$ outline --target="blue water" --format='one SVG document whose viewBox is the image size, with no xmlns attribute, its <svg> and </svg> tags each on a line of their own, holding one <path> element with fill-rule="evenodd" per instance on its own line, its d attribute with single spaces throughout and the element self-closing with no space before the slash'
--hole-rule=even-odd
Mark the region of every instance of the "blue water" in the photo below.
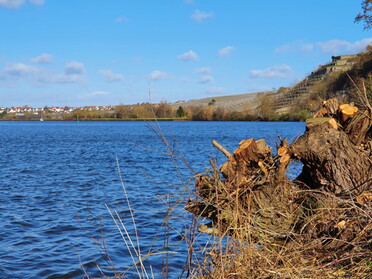
<svg viewBox="0 0 372 279">
<path fill-rule="evenodd" d="M 223 155 L 210 144 L 214 138 L 232 152 L 240 141 L 247 138 L 266 139 L 269 145 L 274 146 L 278 135 L 292 140 L 304 131 L 304 123 L 236 122 L 160 122 L 160 127 L 170 147 L 187 160 L 189 167 L 178 158 L 171 157 L 165 144 L 145 122 L 0 122 L 0 278 L 82 278 L 86 276 L 102 278 L 97 263 L 108 277 L 114 273 L 113 266 L 123 273 L 134 263 L 107 208 L 120 216 L 131 237 L 135 240 L 135 231 L 118 172 L 118 160 L 125 188 L 128 193 L 138 232 L 141 255 L 153 251 L 160 253 L 147 257 L 144 264 L 150 275 L 150 264 L 155 278 L 161 278 L 162 263 L 168 262 L 170 279 L 179 276 L 186 261 L 186 244 L 182 239 L 190 223 L 190 217 L 183 209 L 188 193 L 185 187 L 195 172 L 204 172 L 209 165 L 209 159 L 216 158 L 220 164 L 224 161 Z M 122 278 L 137 278 L 136 270 L 132 268 Z M 179 200 L 179 204 L 169 218 L 165 218 L 169 209 Z M 164 238 L 171 244 L 168 248 L 164 248 Z M 167 219 L 168 225 L 162 226 Z"/>
</svg>

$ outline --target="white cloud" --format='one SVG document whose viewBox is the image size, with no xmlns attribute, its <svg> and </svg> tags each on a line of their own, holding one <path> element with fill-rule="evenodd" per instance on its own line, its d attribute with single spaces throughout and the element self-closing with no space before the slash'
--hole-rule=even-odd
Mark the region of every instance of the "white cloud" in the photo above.
<svg viewBox="0 0 372 279">
<path fill-rule="evenodd" d="M 54 56 L 46 53 L 43 54 L 41 54 L 41 55 L 30 59 L 32 62 L 40 64 L 50 64 L 53 60 Z"/>
<path fill-rule="evenodd" d="M 179 60 L 186 61 L 191 61 L 195 60 L 194 61 L 199 59 L 198 55 L 194 52 L 190 50 L 191 51 L 186 52 L 182 54 L 177 57 Z"/>
<path fill-rule="evenodd" d="M 205 93 L 209 95 L 214 94 L 226 94 L 227 92 L 227 90 L 225 88 L 216 86 L 212 86 L 207 88 L 206 89 Z"/>
<path fill-rule="evenodd" d="M 336 54 L 349 53 L 347 54 L 356 53 L 362 51 L 367 45 L 372 44 L 372 38 L 366 38 L 359 41 L 351 42 L 343 40 L 332 40 L 324 42 L 318 42 L 317 45 L 320 49 L 320 52 L 327 54 Z"/>
<path fill-rule="evenodd" d="M 103 69 L 98 71 L 105 79 L 108 82 L 118 82 L 123 80 L 124 78 L 125 77 L 121 74 L 118 74 L 111 71 L 112 70 L 105 69 Z"/>
<path fill-rule="evenodd" d="M 45 0 L 29 0 L 30 2 L 31 3 L 35 5 L 43 5 L 45 2 Z"/>
<path fill-rule="evenodd" d="M 315 47 L 311 44 L 303 44 L 299 49 L 300 52 L 308 52 L 313 50 L 314 48 Z"/>
<path fill-rule="evenodd" d="M 206 19 L 213 17 L 213 12 L 203 12 L 199 10 L 195 10 L 193 14 L 191 16 L 192 19 L 198 23 L 200 23 Z"/>
<path fill-rule="evenodd" d="M 211 74 L 212 70 L 210 67 L 201 67 L 203 68 L 199 68 L 195 71 L 199 74 Z"/>
<path fill-rule="evenodd" d="M 301 52 L 308 52 L 313 50 L 314 49 L 314 45 L 310 43 L 304 43 L 300 41 L 294 41 L 294 42 L 278 47 L 273 51 L 276 53 L 282 53 Z"/>
<path fill-rule="evenodd" d="M 161 80 L 170 79 L 171 77 L 171 75 L 165 72 L 160 71 L 156 70 L 156 71 L 151 72 L 148 77 L 149 77 L 150 80 L 157 81 Z"/>
<path fill-rule="evenodd" d="M 338 53 L 343 49 L 347 48 L 347 47 L 350 43 L 346 41 L 340 40 L 329 40 L 331 41 L 323 42 L 318 42 L 317 45 L 319 46 L 320 50 L 320 52 L 328 54 L 334 53 Z"/>
<path fill-rule="evenodd" d="M 64 73 L 67 75 L 83 75 L 85 72 L 85 67 L 83 63 L 74 61 L 70 61 L 72 62 L 68 62 L 65 66 Z"/>
<path fill-rule="evenodd" d="M 80 62 L 72 61 L 67 63 L 66 62 L 63 73 L 55 75 L 48 73 L 43 73 L 38 76 L 38 81 L 42 83 L 56 83 L 60 84 L 71 83 L 75 83 L 82 82 L 85 78 L 85 72 L 86 72 L 84 64 Z"/>
<path fill-rule="evenodd" d="M 82 82 L 84 79 L 85 78 L 81 75 L 75 75 L 77 74 L 71 75 L 61 74 L 55 75 L 51 75 L 47 74 L 46 76 L 45 74 L 39 76 L 38 79 L 39 82 L 44 83 L 58 84 L 75 83 Z"/>
<path fill-rule="evenodd" d="M 120 16 L 121 17 L 117 17 L 115 20 L 116 23 L 120 23 L 127 22 L 130 20 L 128 18 Z"/>
<path fill-rule="evenodd" d="M 25 2 L 25 0 L 0 0 L 0 6 L 2 6 L 8 8 L 17 8 L 24 4 Z M 29 0 L 30 3 L 36 5 L 43 5 L 45 2 L 45 0 Z"/>
<path fill-rule="evenodd" d="M 320 53 L 327 54 L 350 54 L 357 53 L 364 50 L 367 45 L 372 44 L 372 38 L 366 38 L 361 40 L 353 42 L 348 41 L 344 40 L 340 40 L 336 39 L 322 42 L 312 43 L 306 43 L 299 41 L 295 41 L 278 47 L 273 51 L 276 53 L 282 53 L 305 52 L 309 52 L 315 50 L 319 51 Z"/>
<path fill-rule="evenodd" d="M 12 63 L 10 64 L 9 64 L 4 68 L 0 74 L 1 79 L 6 80 L 10 79 L 25 78 L 30 77 L 37 74 L 39 70 L 35 67 L 30 66 L 22 63 Z"/>
<path fill-rule="evenodd" d="M 290 66 L 286 65 L 274 65 L 274 66 L 267 68 L 263 70 L 254 70 L 250 71 L 250 77 L 253 78 L 269 78 L 267 79 L 276 78 L 287 78 L 292 72 L 292 70 Z"/>
<path fill-rule="evenodd" d="M 194 3 L 194 0 L 184 0 L 184 1 L 186 4 L 190 4 Z"/>
<path fill-rule="evenodd" d="M 4 69 L 4 73 L 14 76 L 23 76 L 35 73 L 38 71 L 37 68 L 21 63 L 14 63 L 10 64 Z"/>
<path fill-rule="evenodd" d="M 21 63 L 12 63 L 7 65 L 0 73 L 0 79 L 5 81 L 16 80 L 27 80 L 31 82 L 38 83 L 75 83 L 83 81 L 85 78 L 85 68 L 83 63 L 73 61 L 66 64 L 63 72 L 59 74 L 53 74 L 52 72 L 28 65 Z"/>
<path fill-rule="evenodd" d="M 218 53 L 218 56 L 221 57 L 227 56 L 234 51 L 235 48 L 232 46 L 227 46 L 227 47 L 220 49 Z"/>
<path fill-rule="evenodd" d="M 22 5 L 26 1 L 22 0 L 0 0 L 0 6 L 6 7 L 9 8 L 16 8 Z"/>
<path fill-rule="evenodd" d="M 213 77 L 211 76 L 202 76 L 198 81 L 198 83 L 203 84 L 205 84 L 213 81 Z"/>
</svg>

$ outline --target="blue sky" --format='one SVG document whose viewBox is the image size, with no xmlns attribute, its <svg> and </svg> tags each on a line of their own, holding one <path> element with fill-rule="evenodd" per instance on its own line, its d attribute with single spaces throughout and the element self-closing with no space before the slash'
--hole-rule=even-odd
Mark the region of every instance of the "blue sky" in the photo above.
<svg viewBox="0 0 372 279">
<path fill-rule="evenodd" d="M 100 0 L 0 0 L 0 106 L 18 106 L 27 104 L 31 106 L 73 106 L 130 104 L 149 102 L 187 100 L 222 95 L 255 92 L 291 85 L 303 78 L 320 64 L 330 61 L 332 55 L 357 53 L 372 41 L 372 32 L 363 31 L 363 24 L 355 24 L 354 19 L 360 10 L 360 1 L 342 0 L 285 1 L 271 0 L 264 1 L 250 0 L 231 1 L 211 0 Z"/>
</svg>

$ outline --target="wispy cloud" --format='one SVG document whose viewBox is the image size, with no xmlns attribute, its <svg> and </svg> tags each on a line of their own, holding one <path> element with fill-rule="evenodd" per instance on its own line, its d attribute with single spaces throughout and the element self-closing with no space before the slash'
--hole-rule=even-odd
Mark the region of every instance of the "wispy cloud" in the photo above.
<svg viewBox="0 0 372 279">
<path fill-rule="evenodd" d="M 210 74 L 212 71 L 213 70 L 209 67 L 202 67 L 200 68 L 199 68 L 195 71 L 199 74 Z"/>
<path fill-rule="evenodd" d="M 205 84 L 213 81 L 213 77 L 211 76 L 202 76 L 198 81 L 198 83 L 203 84 Z"/>
<path fill-rule="evenodd" d="M 180 81 L 183 83 L 189 83 L 191 81 L 189 77 L 183 77 L 179 79 L 181 80 Z"/>
<path fill-rule="evenodd" d="M 205 93 L 209 95 L 211 95 L 215 94 L 220 95 L 228 93 L 228 92 L 225 88 L 217 86 L 212 86 L 207 88 L 206 87 Z"/>
<path fill-rule="evenodd" d="M 290 66 L 286 65 L 275 65 L 270 67 L 263 70 L 254 70 L 250 71 L 250 77 L 253 78 L 264 78 L 268 79 L 277 78 L 285 78 L 289 77 L 292 72 L 292 68 Z"/>
<path fill-rule="evenodd" d="M 233 46 L 228 46 L 224 48 L 223 48 L 218 51 L 218 55 L 219 57 L 223 57 L 227 56 L 232 53 L 235 49 Z"/>
<path fill-rule="evenodd" d="M 31 77 L 35 75 L 39 72 L 38 68 L 28 65 L 21 63 L 9 63 L 0 73 L 0 79 L 5 80 L 22 79 Z"/>
<path fill-rule="evenodd" d="M 45 0 L 29 0 L 30 2 L 31 3 L 35 5 L 41 5 L 45 4 Z"/>
<path fill-rule="evenodd" d="M 100 96 L 105 96 L 110 94 L 109 92 L 105 91 L 93 91 L 95 92 L 88 93 L 87 96 L 91 97 Z"/>
<path fill-rule="evenodd" d="M 323 54 L 351 54 L 359 52 L 363 50 L 367 45 L 372 44 L 372 38 L 366 38 L 361 40 L 353 42 L 348 41 L 344 40 L 335 39 L 327 41 L 322 42 L 310 43 L 306 43 L 299 41 L 295 41 L 278 47 L 273 51 L 276 53 L 284 53 L 305 52 L 316 51 Z"/>
<path fill-rule="evenodd" d="M 54 59 L 53 55 L 46 53 L 42 54 L 41 55 L 30 59 L 32 62 L 39 64 L 48 64 L 52 63 L 53 59 Z"/>
<path fill-rule="evenodd" d="M 187 4 L 193 4 L 194 2 L 194 0 L 185 0 L 183 1 Z"/>
<path fill-rule="evenodd" d="M 308 52 L 313 50 L 314 48 L 314 44 L 310 43 L 306 43 L 299 41 L 294 41 L 296 42 L 289 43 L 276 48 L 274 51 L 276 53 L 282 53 L 301 52 Z"/>
<path fill-rule="evenodd" d="M 366 38 L 359 41 L 351 42 L 343 40 L 332 40 L 324 42 L 318 42 L 317 45 L 320 49 L 320 53 L 331 54 L 353 53 L 354 53 L 362 51 L 367 45 L 372 44 L 372 38 Z"/>
<path fill-rule="evenodd" d="M 212 12 L 203 12 L 199 10 L 195 10 L 193 14 L 192 13 L 191 17 L 195 22 L 200 23 L 204 21 L 206 19 L 210 18 L 214 16 L 214 13 Z"/>
<path fill-rule="evenodd" d="M 2 6 L 8 8 L 17 8 L 24 4 L 25 2 L 25 0 L 0 0 L 0 6 Z M 43 5 L 45 2 L 45 0 L 29 0 L 30 3 L 34 5 Z"/>
<path fill-rule="evenodd" d="M 8 8 L 16 8 L 22 5 L 26 1 L 22 0 L 0 0 L 0 6 L 2 6 Z"/>
<path fill-rule="evenodd" d="M 66 63 L 65 67 L 64 72 L 66 75 L 82 75 L 86 72 L 85 67 L 83 63 L 74 61 L 73 61 Z"/>
<path fill-rule="evenodd" d="M 169 74 L 165 72 L 156 70 L 152 72 L 151 72 L 148 77 L 150 80 L 155 81 L 170 79 L 172 76 Z"/>
<path fill-rule="evenodd" d="M 72 83 L 76 83 L 81 82 L 85 80 L 85 72 L 86 72 L 84 64 L 80 62 L 72 61 L 67 63 L 66 62 L 63 73 L 62 73 L 55 75 L 50 73 L 46 73 L 44 72 L 40 73 L 38 77 L 38 81 L 42 83 L 54 83 L 59 84 Z"/>
<path fill-rule="evenodd" d="M 83 94 L 78 95 L 78 98 L 84 100 L 90 100 L 88 99 L 99 100 L 101 98 L 106 97 L 111 94 L 110 92 L 101 90 L 97 90 L 89 93 Z"/>
<path fill-rule="evenodd" d="M 194 61 L 199 59 L 198 55 L 193 51 L 189 50 L 191 51 L 186 52 L 182 54 L 177 57 L 179 60 L 186 61 Z"/>
<path fill-rule="evenodd" d="M 58 74 L 53 74 L 52 72 L 22 63 L 11 63 L 5 66 L 0 72 L 0 80 L 5 81 L 27 81 L 36 84 L 50 84 L 57 83 L 61 84 L 68 83 L 75 83 L 84 81 L 86 72 L 84 64 L 76 61 L 73 61 L 66 64 L 62 73 Z"/>
<path fill-rule="evenodd" d="M 115 22 L 118 23 L 130 22 L 129 21 L 129 19 L 125 17 L 121 16 L 116 18 L 115 17 Z"/>
<path fill-rule="evenodd" d="M 124 76 L 121 74 L 115 73 L 108 69 L 103 69 L 98 71 L 105 79 L 106 82 L 119 82 L 123 80 L 124 80 Z"/>
</svg>

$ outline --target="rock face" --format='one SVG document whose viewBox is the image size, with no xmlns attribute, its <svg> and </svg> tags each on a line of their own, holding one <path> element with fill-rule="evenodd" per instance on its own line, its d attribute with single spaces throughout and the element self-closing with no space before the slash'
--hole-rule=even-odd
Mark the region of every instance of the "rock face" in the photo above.
<svg viewBox="0 0 372 279">
<path fill-rule="evenodd" d="M 196 199 L 188 202 L 186 209 L 197 216 L 210 219 L 209 230 L 204 225 L 200 231 L 223 235 L 227 234 L 250 243 L 263 243 L 268 246 L 278 242 L 285 249 L 301 251 L 306 247 L 306 255 L 299 252 L 305 258 L 310 257 L 318 266 L 340 259 L 338 264 L 349 264 L 353 261 L 371 260 L 372 254 L 372 145 L 372 110 L 368 103 L 355 114 L 345 119 L 342 109 L 334 98 L 324 103 L 323 113 L 317 114 L 323 117 L 307 122 L 307 131 L 290 145 L 282 138 L 278 152 L 278 156 L 274 156 L 263 140 L 257 141 L 251 139 L 242 141 L 239 148 L 231 154 L 220 145 L 215 143 L 216 147 L 224 153 L 228 159 L 219 170 L 212 162 L 212 168 L 209 175 L 201 175 L 196 182 Z M 286 169 L 291 160 L 300 160 L 303 164 L 303 171 L 296 180 L 290 181 L 286 176 Z M 311 263 L 304 260 L 304 264 Z"/>
</svg>

